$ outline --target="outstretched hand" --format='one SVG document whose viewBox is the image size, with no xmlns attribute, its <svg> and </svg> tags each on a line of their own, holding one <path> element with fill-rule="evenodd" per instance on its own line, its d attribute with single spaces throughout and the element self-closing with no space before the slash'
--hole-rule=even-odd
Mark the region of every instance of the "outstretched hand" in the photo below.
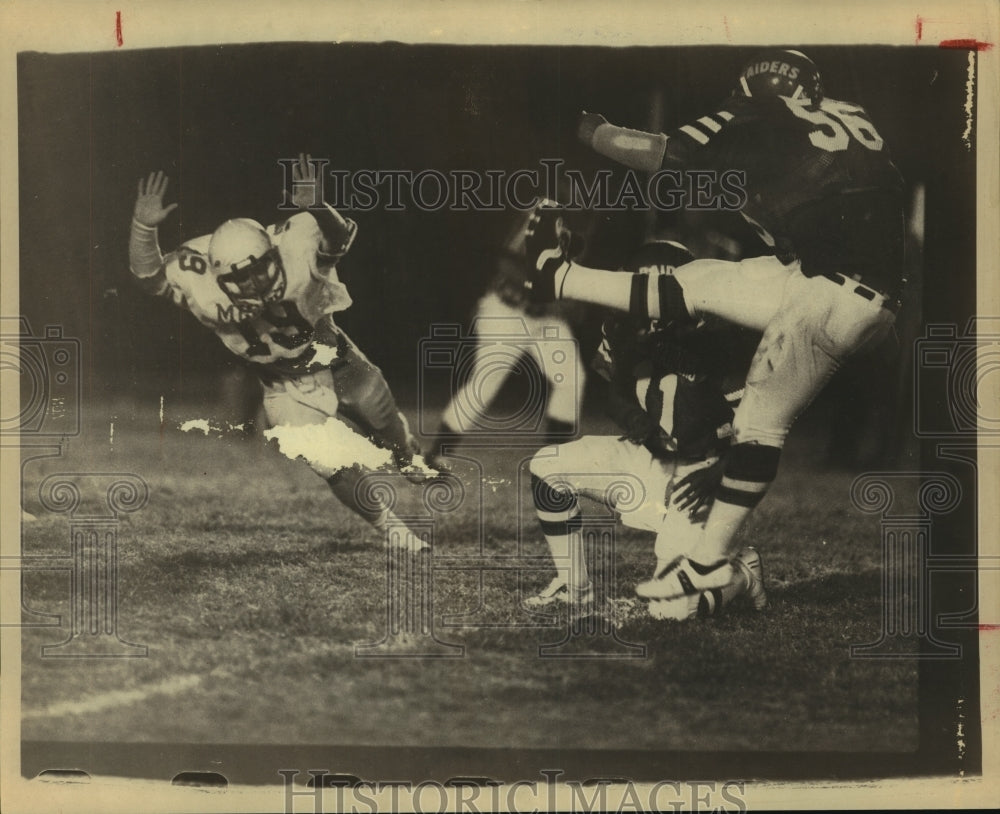
<svg viewBox="0 0 1000 814">
<path fill-rule="evenodd" d="M 148 227 L 155 227 L 164 220 L 178 206 L 176 202 L 164 207 L 163 200 L 169 181 L 168 177 L 161 171 L 151 172 L 147 179 L 140 179 L 138 183 L 138 193 L 133 214 L 134 219 L 139 223 Z"/>
<path fill-rule="evenodd" d="M 292 189 L 291 200 L 294 205 L 301 209 L 308 209 L 317 206 L 320 202 L 316 200 L 317 186 L 317 171 L 310 154 L 300 153 L 298 160 L 292 167 Z"/>
</svg>

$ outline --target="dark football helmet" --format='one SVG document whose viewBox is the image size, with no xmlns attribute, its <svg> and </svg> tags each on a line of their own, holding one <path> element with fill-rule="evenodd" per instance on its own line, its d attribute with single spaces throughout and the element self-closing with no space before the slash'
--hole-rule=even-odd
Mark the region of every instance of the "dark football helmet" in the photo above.
<svg viewBox="0 0 1000 814">
<path fill-rule="evenodd" d="M 781 96 L 795 99 L 808 98 L 816 104 L 823 99 L 823 90 L 819 70 L 810 58 L 796 50 L 768 50 L 762 52 L 746 63 L 741 71 L 735 93 L 749 97 L 770 96 Z"/>
</svg>

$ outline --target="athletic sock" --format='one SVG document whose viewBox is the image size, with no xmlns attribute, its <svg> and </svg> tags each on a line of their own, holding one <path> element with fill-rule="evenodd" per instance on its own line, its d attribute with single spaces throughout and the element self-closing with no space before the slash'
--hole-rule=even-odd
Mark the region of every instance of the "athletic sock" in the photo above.
<svg viewBox="0 0 1000 814">
<path fill-rule="evenodd" d="M 763 498 L 776 476 L 781 450 L 777 447 L 753 443 L 735 444 L 726 457 L 724 473 L 700 541 L 688 554 L 689 560 L 702 565 L 716 562 L 721 559 L 729 559 L 735 552 L 735 540 L 737 532 L 747 517 Z"/>
<path fill-rule="evenodd" d="M 580 531 L 580 509 L 576 497 L 571 493 L 553 489 L 543 480 L 532 474 L 532 491 L 539 522 L 557 570 L 567 574 L 566 583 L 570 590 L 584 588 L 590 582 L 585 559 L 582 535 Z"/>
</svg>

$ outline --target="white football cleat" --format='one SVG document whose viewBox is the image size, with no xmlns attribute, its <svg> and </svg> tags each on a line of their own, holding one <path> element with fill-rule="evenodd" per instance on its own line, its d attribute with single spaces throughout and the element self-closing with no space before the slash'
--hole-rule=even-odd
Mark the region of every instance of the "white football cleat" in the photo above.
<svg viewBox="0 0 1000 814">
<path fill-rule="evenodd" d="M 734 576 L 734 566 L 726 559 L 712 566 L 705 566 L 694 563 L 686 557 L 682 556 L 669 565 L 662 575 L 656 578 L 638 583 L 635 589 L 637 596 L 649 599 L 663 599 L 668 600 L 686 597 L 692 597 L 696 600 L 702 592 L 724 587 L 730 583 Z"/>
<path fill-rule="evenodd" d="M 651 599 L 648 604 L 648 610 L 651 617 L 658 620 L 686 621 L 698 617 L 700 595 L 697 596 L 687 596 L 669 600 L 663 599 Z"/>
<path fill-rule="evenodd" d="M 591 605 L 594 600 L 594 590 L 593 585 L 589 580 L 583 588 L 570 587 L 562 576 L 556 576 L 547 587 L 536 595 L 524 600 L 524 604 L 530 607 L 542 607 L 556 603 L 560 603 L 576 607 Z"/>
<path fill-rule="evenodd" d="M 742 572 L 746 579 L 747 584 L 746 593 L 756 611 L 763 611 L 767 606 L 768 600 L 763 581 L 762 561 L 759 553 L 755 548 L 748 546 L 741 550 L 733 560 L 734 565 Z"/>
</svg>

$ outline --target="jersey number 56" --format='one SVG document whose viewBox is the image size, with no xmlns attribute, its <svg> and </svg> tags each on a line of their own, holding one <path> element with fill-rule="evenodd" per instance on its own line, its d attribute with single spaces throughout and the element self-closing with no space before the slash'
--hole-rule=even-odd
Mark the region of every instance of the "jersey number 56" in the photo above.
<svg viewBox="0 0 1000 814">
<path fill-rule="evenodd" d="M 883 146 L 883 140 L 872 124 L 865 116 L 862 109 L 856 106 L 831 100 L 823 100 L 818 107 L 813 104 L 804 105 L 786 97 L 780 97 L 785 102 L 792 114 L 815 125 L 814 129 L 809 133 L 810 142 L 816 147 L 825 151 L 834 152 L 846 150 L 852 138 L 868 149 L 874 151 L 880 151 Z"/>
</svg>

